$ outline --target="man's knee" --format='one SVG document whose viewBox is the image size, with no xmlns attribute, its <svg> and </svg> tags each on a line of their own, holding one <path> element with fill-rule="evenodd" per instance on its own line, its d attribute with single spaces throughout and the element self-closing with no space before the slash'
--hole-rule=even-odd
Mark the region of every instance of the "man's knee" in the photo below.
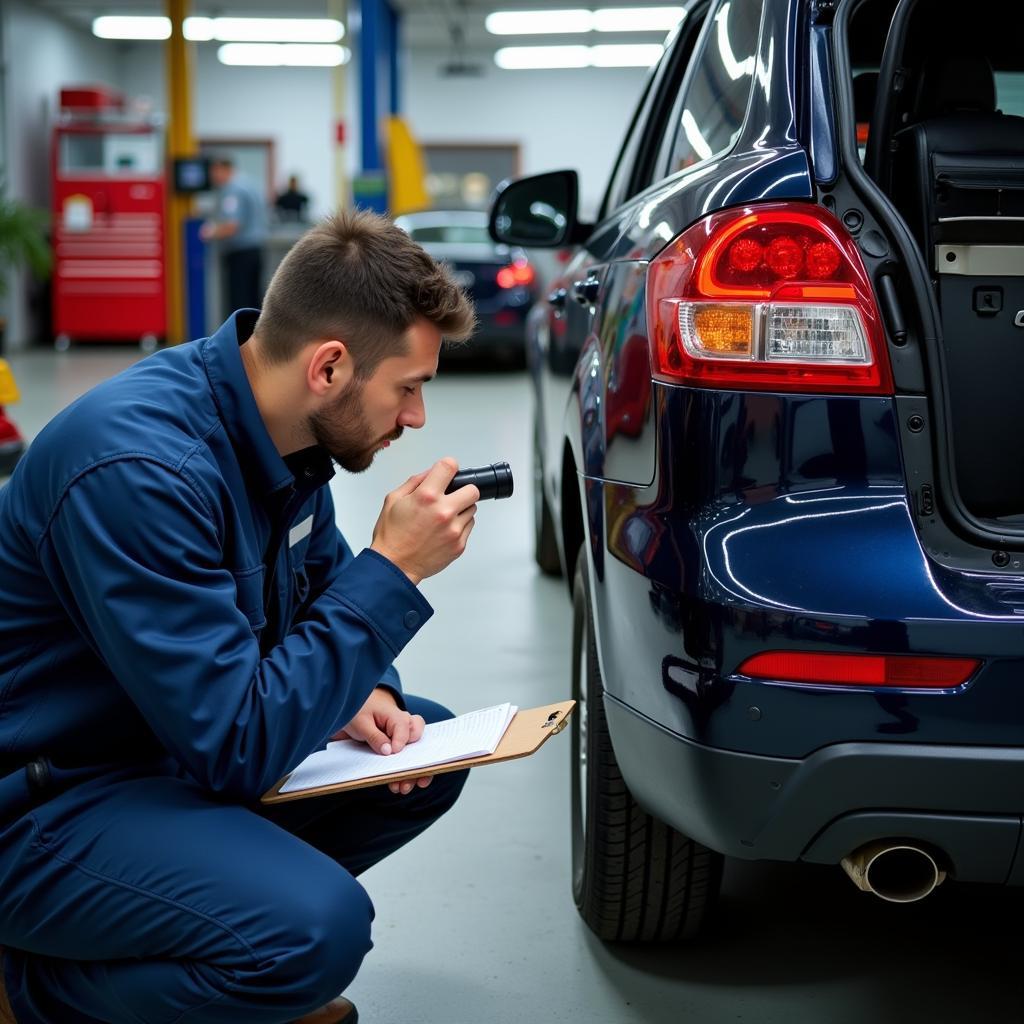
<svg viewBox="0 0 1024 1024">
<path fill-rule="evenodd" d="M 297 1014 L 308 1012 L 328 1002 L 346 989 L 355 977 L 365 956 L 372 946 L 370 933 L 373 916 L 372 904 L 364 889 L 343 869 L 322 873 L 311 881 L 303 899 L 290 901 L 282 910 L 284 920 L 276 943 L 282 947 L 276 957 L 278 976 L 276 980 L 294 994 Z"/>
</svg>

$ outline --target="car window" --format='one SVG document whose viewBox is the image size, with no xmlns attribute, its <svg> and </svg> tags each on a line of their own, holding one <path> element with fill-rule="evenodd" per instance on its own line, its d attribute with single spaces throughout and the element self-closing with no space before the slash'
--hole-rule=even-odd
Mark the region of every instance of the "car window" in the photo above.
<svg viewBox="0 0 1024 1024">
<path fill-rule="evenodd" d="M 759 32 L 764 0 L 726 0 L 718 9 L 703 35 L 700 51 L 683 86 L 684 91 L 679 116 L 673 128 L 675 134 L 667 173 L 672 174 L 727 152 L 734 144 L 742 127 L 754 77 Z"/>
<path fill-rule="evenodd" d="M 628 197 L 627 192 L 641 133 L 641 126 L 646 120 L 646 114 L 655 72 L 653 67 L 647 77 L 641 98 L 633 117 L 627 136 L 622 146 L 598 216 L 599 221 L 603 220 L 610 212 L 622 204 Z"/>
<path fill-rule="evenodd" d="M 407 226 L 406 230 L 412 239 L 420 243 L 427 242 L 450 243 L 477 243 L 490 244 L 490 239 L 486 225 L 447 224 L 441 225 Z"/>
</svg>

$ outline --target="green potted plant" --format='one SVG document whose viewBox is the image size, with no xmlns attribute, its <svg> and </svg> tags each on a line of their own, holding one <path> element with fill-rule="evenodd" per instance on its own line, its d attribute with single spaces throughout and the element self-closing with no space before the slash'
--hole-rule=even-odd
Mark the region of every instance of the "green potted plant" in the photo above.
<svg viewBox="0 0 1024 1024">
<path fill-rule="evenodd" d="M 8 283 L 8 273 L 11 269 L 24 266 L 37 276 L 44 277 L 49 273 L 52 257 L 46 234 L 48 219 L 46 213 L 14 199 L 0 195 L 0 299 L 4 298 Z M 6 325 L 6 319 L 0 314 L 0 352 L 3 352 L 3 338 Z"/>
</svg>

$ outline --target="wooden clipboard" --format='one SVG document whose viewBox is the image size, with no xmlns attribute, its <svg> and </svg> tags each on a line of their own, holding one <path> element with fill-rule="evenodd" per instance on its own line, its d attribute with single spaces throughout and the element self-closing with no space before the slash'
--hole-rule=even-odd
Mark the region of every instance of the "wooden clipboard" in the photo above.
<svg viewBox="0 0 1024 1024">
<path fill-rule="evenodd" d="M 384 784 L 493 764 L 531 755 L 551 736 L 563 730 L 576 703 L 573 699 L 544 706 L 517 711 L 495 751 L 489 755 L 453 761 L 409 771 L 388 773 L 335 784 L 282 793 L 280 789 L 287 781 L 287 775 L 261 798 L 261 802 L 268 804 L 337 793 Z"/>
</svg>

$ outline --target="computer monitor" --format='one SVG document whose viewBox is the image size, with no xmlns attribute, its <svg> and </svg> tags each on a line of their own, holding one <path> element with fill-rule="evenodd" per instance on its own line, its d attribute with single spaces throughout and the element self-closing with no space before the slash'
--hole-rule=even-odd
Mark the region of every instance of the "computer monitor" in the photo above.
<svg viewBox="0 0 1024 1024">
<path fill-rule="evenodd" d="M 191 158 L 176 158 L 173 162 L 173 184 L 176 192 L 187 194 L 210 190 L 209 160 L 205 157 L 193 157 Z"/>
</svg>

